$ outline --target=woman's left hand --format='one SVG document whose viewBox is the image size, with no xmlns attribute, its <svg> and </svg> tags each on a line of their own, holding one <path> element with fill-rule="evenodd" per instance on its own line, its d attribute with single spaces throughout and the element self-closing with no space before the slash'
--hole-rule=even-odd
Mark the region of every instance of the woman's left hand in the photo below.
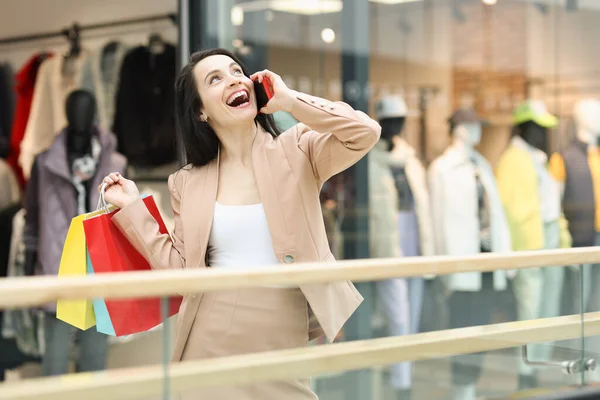
<svg viewBox="0 0 600 400">
<path fill-rule="evenodd" d="M 291 112 L 293 105 L 296 100 L 297 92 L 288 88 L 281 77 L 272 71 L 266 69 L 255 73 L 250 76 L 250 79 L 256 80 L 261 84 L 265 78 L 270 84 L 272 90 L 273 96 L 263 108 L 259 111 L 264 114 L 272 114 L 278 111 L 282 111 Z"/>
</svg>

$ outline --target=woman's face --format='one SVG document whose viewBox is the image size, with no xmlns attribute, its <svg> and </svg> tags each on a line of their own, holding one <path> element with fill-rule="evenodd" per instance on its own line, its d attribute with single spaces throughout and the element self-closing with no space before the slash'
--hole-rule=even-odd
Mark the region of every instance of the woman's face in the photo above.
<svg viewBox="0 0 600 400">
<path fill-rule="evenodd" d="M 199 94 L 203 105 L 202 114 L 208 118 L 208 122 L 213 126 L 231 125 L 232 123 L 253 121 L 257 114 L 257 107 L 255 99 L 253 83 L 243 72 L 241 67 L 229 57 L 224 55 L 213 55 L 202 60 L 194 67 L 194 74 Z"/>
</svg>

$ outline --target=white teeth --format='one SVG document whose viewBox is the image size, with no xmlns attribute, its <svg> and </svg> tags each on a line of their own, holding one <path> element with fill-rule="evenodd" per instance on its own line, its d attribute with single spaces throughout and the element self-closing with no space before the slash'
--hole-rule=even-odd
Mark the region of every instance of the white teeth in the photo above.
<svg viewBox="0 0 600 400">
<path fill-rule="evenodd" d="M 227 104 L 230 105 L 231 105 L 232 102 L 239 97 L 246 95 L 246 92 L 244 91 L 239 91 L 230 96 L 228 100 L 227 99 Z"/>
</svg>

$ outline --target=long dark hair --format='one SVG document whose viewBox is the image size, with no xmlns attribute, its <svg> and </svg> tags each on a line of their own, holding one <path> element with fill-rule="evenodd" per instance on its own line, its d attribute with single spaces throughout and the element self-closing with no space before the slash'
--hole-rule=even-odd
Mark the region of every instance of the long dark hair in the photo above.
<svg viewBox="0 0 600 400">
<path fill-rule="evenodd" d="M 249 72 L 239 59 L 228 50 L 220 48 L 214 48 L 193 53 L 188 64 L 182 70 L 175 83 L 176 126 L 179 144 L 185 164 L 190 164 L 194 166 L 204 166 L 217 157 L 220 142 L 214 131 L 207 122 L 203 122 L 199 118 L 202 103 L 193 71 L 198 62 L 210 56 L 217 55 L 224 55 L 229 57 L 240 66 L 245 76 L 250 77 Z M 265 131 L 269 132 L 273 137 L 277 137 L 281 132 L 276 125 L 273 116 L 259 113 L 255 119 Z"/>
</svg>

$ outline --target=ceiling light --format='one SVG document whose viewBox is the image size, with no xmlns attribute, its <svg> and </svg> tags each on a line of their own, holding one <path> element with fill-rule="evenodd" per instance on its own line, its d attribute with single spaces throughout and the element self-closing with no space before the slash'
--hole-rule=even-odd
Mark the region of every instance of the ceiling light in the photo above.
<svg viewBox="0 0 600 400">
<path fill-rule="evenodd" d="M 482 0 L 483 3 L 487 5 L 493 5 L 497 3 L 497 0 Z"/>
<path fill-rule="evenodd" d="M 240 26 L 243 24 L 244 20 L 244 11 L 241 7 L 237 6 L 235 6 L 231 8 L 231 21 L 232 25 L 236 26 Z"/>
<path fill-rule="evenodd" d="M 422 1 L 424 0 L 369 0 L 374 3 L 385 4 L 396 4 L 409 3 Z"/>
<path fill-rule="evenodd" d="M 342 0 L 261 0 L 257 1 L 252 1 L 241 3 L 236 6 L 247 12 L 269 10 L 306 15 L 313 15 L 340 12 L 343 7 Z"/>
<path fill-rule="evenodd" d="M 329 44 L 334 42 L 335 40 L 335 33 L 332 29 L 328 28 L 324 28 L 321 33 L 321 37 L 324 42 Z"/>
</svg>

